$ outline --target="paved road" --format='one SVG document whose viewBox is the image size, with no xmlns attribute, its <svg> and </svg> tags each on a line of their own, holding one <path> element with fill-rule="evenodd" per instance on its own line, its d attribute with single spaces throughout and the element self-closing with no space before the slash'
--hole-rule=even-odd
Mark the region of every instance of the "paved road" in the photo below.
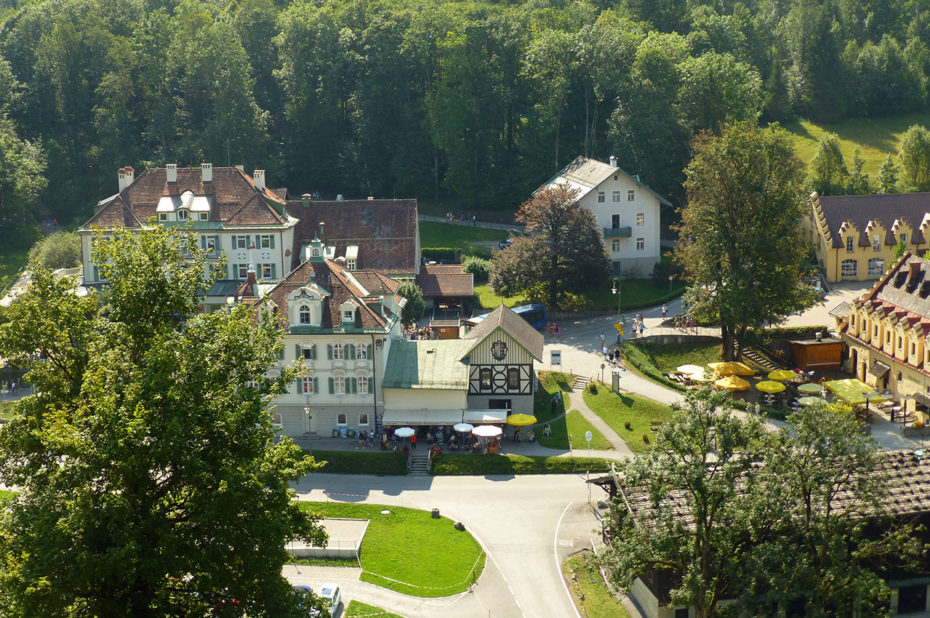
<svg viewBox="0 0 930 618">
<path fill-rule="evenodd" d="M 409 597 L 355 581 L 353 573 L 341 581 L 347 597 L 360 599 L 406 616 L 434 616 L 440 608 L 443 616 L 540 617 L 570 618 L 577 615 L 560 573 L 560 564 L 565 557 L 590 545 L 597 538 L 598 520 L 588 502 L 589 490 L 582 477 L 574 475 L 549 475 L 462 477 L 391 477 L 314 474 L 303 479 L 297 487 L 300 500 L 360 502 L 403 506 L 422 509 L 439 508 L 444 515 L 463 522 L 488 552 L 487 567 L 474 591 L 449 598 L 427 600 Z M 299 567 L 301 573 L 286 571 L 292 581 L 318 584 L 333 574 L 309 567 Z M 593 501 L 604 498 L 603 492 L 595 486 L 591 494 Z"/>
</svg>

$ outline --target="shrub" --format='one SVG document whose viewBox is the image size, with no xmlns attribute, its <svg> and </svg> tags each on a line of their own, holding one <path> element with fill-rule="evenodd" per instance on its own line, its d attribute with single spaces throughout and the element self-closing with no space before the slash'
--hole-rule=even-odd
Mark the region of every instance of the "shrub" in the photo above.
<svg viewBox="0 0 930 618">
<path fill-rule="evenodd" d="M 597 394 L 598 391 L 596 382 L 591 381 L 593 382 L 589 382 L 587 386 L 587 390 L 592 394 Z"/>
<path fill-rule="evenodd" d="M 650 443 L 650 439 L 648 435 L 644 433 L 642 436 L 643 441 L 645 444 L 649 444 Z"/>
<path fill-rule="evenodd" d="M 463 258 L 462 262 L 465 272 L 473 274 L 475 284 L 488 282 L 488 273 L 491 261 L 478 256 L 468 255 Z"/>
<path fill-rule="evenodd" d="M 624 426 L 626 430 L 632 430 L 632 428 L 631 421 L 628 420 L 624 422 Z"/>
</svg>

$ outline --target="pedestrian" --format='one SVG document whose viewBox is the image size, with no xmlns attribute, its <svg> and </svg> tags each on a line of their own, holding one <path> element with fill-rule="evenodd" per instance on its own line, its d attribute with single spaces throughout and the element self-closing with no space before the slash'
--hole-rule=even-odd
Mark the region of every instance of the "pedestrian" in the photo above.
<svg viewBox="0 0 930 618">
<path fill-rule="evenodd" d="M 606 360 L 610 361 L 610 358 L 608 354 L 608 349 L 605 343 L 603 346 L 602 344 L 602 353 L 605 359 Z"/>
<path fill-rule="evenodd" d="M 600 335 L 600 340 L 602 347 L 604 346 L 605 342 L 605 334 L 603 330 L 602 333 Z"/>
<path fill-rule="evenodd" d="M 410 446 L 411 450 L 415 450 L 416 448 L 417 437 L 414 433 L 410 438 Z"/>
<path fill-rule="evenodd" d="M 476 227 L 476 217 L 473 213 L 472 218 L 473 227 Z"/>
<path fill-rule="evenodd" d="M 554 329 L 555 327 L 555 332 L 556 336 L 560 336 L 561 332 L 560 327 L 558 323 L 556 323 Z"/>
<path fill-rule="evenodd" d="M 761 414 L 761 407 L 759 402 L 756 402 L 755 407 L 755 412 L 756 416 L 760 416 Z"/>
<path fill-rule="evenodd" d="M 644 336 L 645 324 L 641 321 L 639 325 L 639 333 L 641 337 Z"/>
<path fill-rule="evenodd" d="M 668 310 L 667 305 L 663 303 L 661 310 L 661 312 L 663 320 L 665 320 L 667 316 Z"/>
<path fill-rule="evenodd" d="M 549 424 L 546 424 L 544 428 L 544 436 L 547 438 L 551 437 L 551 429 Z"/>
<path fill-rule="evenodd" d="M 553 325 L 552 323 L 548 323 L 548 334 L 551 336 L 553 333 Z"/>
</svg>

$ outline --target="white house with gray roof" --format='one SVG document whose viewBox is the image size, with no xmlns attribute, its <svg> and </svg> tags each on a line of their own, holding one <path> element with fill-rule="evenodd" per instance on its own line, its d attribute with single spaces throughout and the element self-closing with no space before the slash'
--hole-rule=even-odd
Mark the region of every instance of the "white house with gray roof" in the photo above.
<svg viewBox="0 0 930 618">
<path fill-rule="evenodd" d="M 542 186 L 547 187 L 563 186 L 578 191 L 577 202 L 594 213 L 601 235 L 615 274 L 631 278 L 643 278 L 651 276 L 654 266 L 661 260 L 660 233 L 660 210 L 662 206 L 673 206 L 668 200 L 648 187 L 636 176 L 630 174 L 619 168 L 617 158 L 611 155 L 609 164 L 579 156 Z"/>
</svg>

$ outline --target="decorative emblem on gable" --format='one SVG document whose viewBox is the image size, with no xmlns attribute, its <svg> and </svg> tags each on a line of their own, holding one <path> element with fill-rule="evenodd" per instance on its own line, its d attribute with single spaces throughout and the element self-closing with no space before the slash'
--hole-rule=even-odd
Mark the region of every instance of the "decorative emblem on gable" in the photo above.
<svg viewBox="0 0 930 618">
<path fill-rule="evenodd" d="M 497 360 L 503 360 L 507 354 L 508 350 L 508 346 L 503 340 L 497 340 L 492 343 L 491 348 L 491 352 L 493 357 Z"/>
</svg>

